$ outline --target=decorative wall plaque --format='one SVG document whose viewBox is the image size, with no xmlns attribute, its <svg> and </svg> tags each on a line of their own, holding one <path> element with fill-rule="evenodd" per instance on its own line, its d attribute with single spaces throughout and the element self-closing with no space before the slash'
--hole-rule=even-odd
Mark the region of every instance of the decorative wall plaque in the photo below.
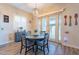
<svg viewBox="0 0 79 59">
<path fill-rule="evenodd" d="M 71 23 L 72 16 L 69 16 L 69 26 L 73 25 Z"/>
<path fill-rule="evenodd" d="M 75 20 L 75 25 L 78 25 L 78 20 L 77 22 L 78 16 L 78 14 L 76 12 L 74 16 Z"/>
<path fill-rule="evenodd" d="M 65 21 L 64 25 L 67 25 L 67 15 L 64 16 Z"/>
</svg>

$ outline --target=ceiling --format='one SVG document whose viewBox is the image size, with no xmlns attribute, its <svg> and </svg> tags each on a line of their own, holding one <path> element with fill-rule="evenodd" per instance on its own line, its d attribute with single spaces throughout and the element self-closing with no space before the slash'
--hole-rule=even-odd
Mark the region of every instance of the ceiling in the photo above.
<svg viewBox="0 0 79 59">
<path fill-rule="evenodd" d="M 36 5 L 37 5 L 37 7 L 40 11 L 44 11 L 43 10 L 46 11 L 46 9 L 46 8 L 50 10 L 51 8 L 54 9 L 57 7 L 57 9 L 60 4 L 62 7 L 62 4 L 50 3 L 51 4 L 47 3 L 37 3 L 39 4 L 29 3 L 9 3 L 9 5 L 13 6 L 20 9 L 25 11 L 28 12 L 32 12 L 32 11 L 35 6 Z M 45 10 L 44 10 L 44 9 L 45 9 Z"/>
<path fill-rule="evenodd" d="M 35 4 L 39 11 L 39 16 L 42 16 L 55 13 L 57 12 L 61 12 L 60 11 L 65 9 L 63 8 L 67 9 L 66 8 L 70 6 L 70 7 L 73 6 L 79 7 L 79 3 L 7 3 L 10 5 L 20 9 L 27 12 L 32 13 L 34 8 L 35 8 Z"/>
<path fill-rule="evenodd" d="M 28 3 L 9 3 L 10 5 L 18 8 L 23 10 L 27 12 L 32 12 L 32 11 L 36 4 L 38 8 L 44 7 L 45 4 L 40 4 Z"/>
</svg>

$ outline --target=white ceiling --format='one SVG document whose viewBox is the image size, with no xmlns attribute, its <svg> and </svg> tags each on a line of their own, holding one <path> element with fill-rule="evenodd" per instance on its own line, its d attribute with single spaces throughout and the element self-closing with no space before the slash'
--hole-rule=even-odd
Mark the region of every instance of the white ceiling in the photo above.
<svg viewBox="0 0 79 59">
<path fill-rule="evenodd" d="M 43 15 L 41 16 L 46 15 L 51 13 L 60 12 L 60 10 L 63 10 L 70 6 L 74 6 L 79 7 L 79 3 L 38 3 L 36 4 L 39 11 L 39 16 L 41 15 Z M 28 12 L 32 13 L 33 9 L 34 9 L 35 5 L 34 3 L 7 3 L 10 5 L 25 11 Z"/>
<path fill-rule="evenodd" d="M 27 4 L 23 3 L 10 3 L 10 5 L 20 9 L 26 11 L 27 12 L 31 12 L 32 11 L 32 7 L 31 9 Z"/>
<path fill-rule="evenodd" d="M 71 5 L 79 6 L 79 4 L 75 3 L 77 4 L 73 3 L 72 4 L 70 3 L 38 3 L 36 4 L 38 9 L 42 11 L 44 10 L 45 12 L 44 8 L 45 10 L 45 7 L 50 7 L 48 8 L 52 7 L 53 10 L 55 7 L 59 8 L 57 7 L 62 7 L 62 8 L 66 7 L 67 4 L 68 6 Z M 35 4 L 33 3 L 9 3 L 9 5 L 13 6 L 22 10 L 27 11 L 25 12 L 30 12 L 30 14 L 35 6 Z"/>
<path fill-rule="evenodd" d="M 28 12 L 32 12 L 32 11 L 35 6 L 35 4 L 33 3 L 9 3 L 9 5 L 13 6 L 20 9 Z M 39 3 L 37 4 L 36 4 L 38 9 L 41 9 L 51 5 L 53 6 L 57 4 L 55 4 L 49 3 L 51 4 L 47 3 Z"/>
</svg>

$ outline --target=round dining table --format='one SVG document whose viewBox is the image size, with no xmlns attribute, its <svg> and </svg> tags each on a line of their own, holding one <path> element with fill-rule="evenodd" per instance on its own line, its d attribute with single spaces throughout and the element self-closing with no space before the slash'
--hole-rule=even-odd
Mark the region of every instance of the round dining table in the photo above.
<svg viewBox="0 0 79 59">
<path fill-rule="evenodd" d="M 40 41 L 44 40 L 44 35 L 39 34 L 37 35 L 30 35 L 26 36 L 26 39 L 34 41 L 35 49 L 34 53 L 35 53 L 36 56 L 37 52 L 37 42 Z"/>
</svg>

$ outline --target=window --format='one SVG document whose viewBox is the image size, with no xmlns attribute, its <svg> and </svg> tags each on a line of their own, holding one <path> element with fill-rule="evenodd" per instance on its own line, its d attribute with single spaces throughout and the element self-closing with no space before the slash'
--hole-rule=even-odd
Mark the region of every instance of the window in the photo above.
<svg viewBox="0 0 79 59">
<path fill-rule="evenodd" d="M 25 17 L 24 16 L 16 15 L 14 21 L 14 28 L 16 31 L 20 29 L 21 26 L 23 29 L 24 30 L 28 29 L 27 28 L 26 24 L 27 22 Z"/>
<path fill-rule="evenodd" d="M 46 17 L 43 17 L 42 20 L 42 31 L 46 31 Z"/>
<path fill-rule="evenodd" d="M 61 15 L 59 15 L 58 18 L 59 24 L 58 22 L 59 26 L 59 41 L 61 41 Z"/>
<path fill-rule="evenodd" d="M 54 16 L 50 16 L 50 20 L 49 24 L 51 25 L 55 25 L 56 23 L 56 17 Z"/>
<path fill-rule="evenodd" d="M 50 29 L 50 39 L 51 41 L 55 41 L 55 36 L 56 24 L 56 16 L 50 16 L 49 21 L 50 19 L 49 23 Z"/>
</svg>

